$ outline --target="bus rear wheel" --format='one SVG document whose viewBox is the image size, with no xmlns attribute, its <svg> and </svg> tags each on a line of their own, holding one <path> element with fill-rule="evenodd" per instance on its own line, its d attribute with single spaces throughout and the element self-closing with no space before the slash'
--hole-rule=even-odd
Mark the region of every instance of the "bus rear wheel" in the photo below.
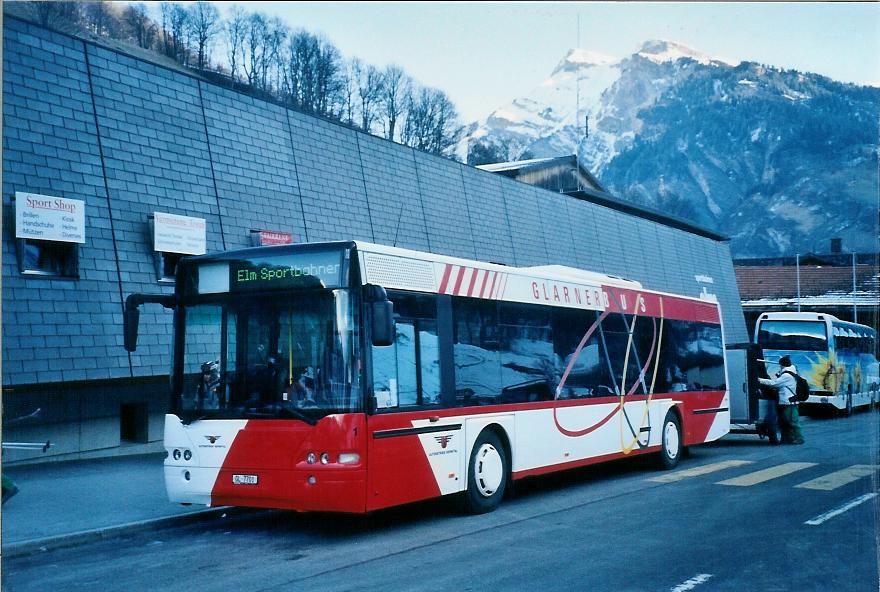
<svg viewBox="0 0 880 592">
<path fill-rule="evenodd" d="M 659 456 L 659 465 L 661 469 L 670 470 L 676 467 L 680 459 L 683 450 L 680 420 L 675 412 L 669 411 L 667 413 L 662 426 L 662 434 L 661 450 Z"/>
<path fill-rule="evenodd" d="M 470 513 L 477 514 L 489 512 L 495 509 L 501 503 L 507 484 L 509 470 L 507 453 L 503 444 L 495 433 L 490 430 L 484 430 L 477 439 L 472 450 L 469 463 L 467 487 L 463 498 L 465 510 Z"/>
</svg>

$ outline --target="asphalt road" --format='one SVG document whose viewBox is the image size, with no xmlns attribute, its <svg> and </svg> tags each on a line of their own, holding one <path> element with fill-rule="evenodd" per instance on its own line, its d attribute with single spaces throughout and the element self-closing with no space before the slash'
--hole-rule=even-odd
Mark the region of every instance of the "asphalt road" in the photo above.
<svg viewBox="0 0 880 592">
<path fill-rule="evenodd" d="M 693 449 L 674 472 L 656 471 L 647 459 L 631 459 L 517 483 L 515 495 L 490 515 L 464 516 L 448 500 L 437 500 L 360 517 L 261 511 L 3 560 L 3 591 L 16 592 L 55 590 L 147 591 L 210 590 L 286 591 L 315 590 L 528 590 L 689 591 L 878 591 L 878 580 L 878 413 L 870 410 L 845 419 L 807 418 L 804 422 L 807 445 L 774 447 L 750 435 L 729 435 L 717 443 Z"/>
</svg>

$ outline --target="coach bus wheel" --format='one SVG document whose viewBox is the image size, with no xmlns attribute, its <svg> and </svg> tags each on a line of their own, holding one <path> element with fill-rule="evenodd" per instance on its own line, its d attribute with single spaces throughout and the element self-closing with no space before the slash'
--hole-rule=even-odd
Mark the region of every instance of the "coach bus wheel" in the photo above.
<svg viewBox="0 0 880 592">
<path fill-rule="evenodd" d="M 493 510 L 500 504 L 506 487 L 508 474 L 508 464 L 506 450 L 497 435 L 489 430 L 485 430 L 480 435 L 474 445 L 469 461 L 467 489 L 464 493 L 465 508 L 469 513 L 478 514 L 488 512 Z"/>
<path fill-rule="evenodd" d="M 680 423 L 678 417 L 673 411 L 669 411 L 666 415 L 662 428 L 662 444 L 660 454 L 660 467 L 667 470 L 675 468 L 679 462 L 682 451 L 682 439 Z"/>
</svg>

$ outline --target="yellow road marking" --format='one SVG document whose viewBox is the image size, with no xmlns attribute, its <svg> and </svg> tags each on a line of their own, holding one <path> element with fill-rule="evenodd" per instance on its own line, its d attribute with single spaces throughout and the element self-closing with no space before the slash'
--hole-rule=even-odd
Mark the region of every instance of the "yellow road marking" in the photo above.
<svg viewBox="0 0 880 592">
<path fill-rule="evenodd" d="M 750 486 L 764 482 L 793 473 L 800 470 L 814 466 L 818 463 L 796 462 L 792 462 L 761 470 L 738 477 L 719 482 L 716 484 L 735 486 Z"/>
<path fill-rule="evenodd" d="M 815 490 L 830 491 L 859 479 L 872 475 L 878 467 L 877 465 L 855 465 L 797 485 L 795 487 Z"/>
<path fill-rule="evenodd" d="M 679 481 L 688 478 L 708 474 L 728 468 L 750 464 L 754 461 L 736 460 L 729 460 L 716 463 L 709 464 L 689 469 L 674 472 L 648 479 L 650 481 L 655 482 L 666 483 Z"/>
</svg>

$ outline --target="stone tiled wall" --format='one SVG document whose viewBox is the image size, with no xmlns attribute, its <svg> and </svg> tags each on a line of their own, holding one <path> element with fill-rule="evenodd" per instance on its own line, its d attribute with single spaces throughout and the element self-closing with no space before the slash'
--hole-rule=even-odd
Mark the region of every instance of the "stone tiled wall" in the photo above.
<svg viewBox="0 0 880 592">
<path fill-rule="evenodd" d="M 248 247 L 252 229 L 288 231 L 299 241 L 358 239 L 514 265 L 565 264 L 636 279 L 649 288 L 698 295 L 697 274 L 714 278 L 709 288 L 723 303 L 728 340 L 747 340 L 728 245 L 484 172 L 213 85 L 181 73 L 10 18 L 4 20 L 3 173 L 3 385 L 33 385 L 65 381 L 163 375 L 169 369 L 170 315 L 155 306 L 143 307 L 138 351 L 130 357 L 121 346 L 122 297 L 132 292 L 170 293 L 171 285 L 158 281 L 157 258 L 153 251 L 150 218 L 154 210 L 206 219 L 208 251 Z M 21 276 L 15 257 L 13 194 L 22 191 L 85 200 L 87 211 L 86 243 L 80 247 L 80 278 L 72 281 Z"/>
</svg>

